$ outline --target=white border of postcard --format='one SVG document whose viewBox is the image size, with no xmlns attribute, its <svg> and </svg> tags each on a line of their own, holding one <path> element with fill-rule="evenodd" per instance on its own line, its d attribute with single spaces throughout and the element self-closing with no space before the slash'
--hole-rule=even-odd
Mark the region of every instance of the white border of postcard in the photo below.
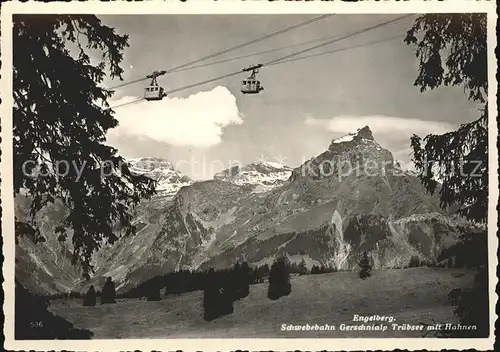
<svg viewBox="0 0 500 352">
<path fill-rule="evenodd" d="M 413 350 L 470 349 L 486 350 L 493 348 L 494 338 L 495 307 L 497 299 L 495 291 L 497 258 L 497 216 L 496 207 L 498 199 L 498 155 L 496 145 L 497 135 L 496 122 L 497 110 L 495 97 L 497 93 L 495 49 L 497 16 L 495 1 L 454 0 L 445 2 L 412 0 L 403 2 L 389 1 L 356 3 L 336 1 L 245 1 L 231 0 L 213 1 L 192 0 L 184 2 L 174 0 L 167 2 L 159 1 L 137 2 L 100 2 L 96 1 L 63 3 L 59 2 L 42 3 L 38 2 L 6 2 L 1 8 L 1 41 L 2 77 L 0 93 L 2 98 L 1 113 L 1 148 L 2 152 L 0 168 L 1 182 L 2 215 L 3 253 L 5 259 L 3 267 L 5 301 L 3 306 L 5 319 L 4 329 L 5 343 L 4 347 L 9 350 L 74 350 L 129 351 L 134 350 L 149 351 L 153 350 L 168 351 L 181 350 L 185 351 L 266 350 L 288 351 L 299 350 L 383 350 L 404 349 Z M 14 340 L 14 257 L 15 251 L 14 236 L 12 154 L 12 95 L 4 92 L 12 92 L 12 13 L 78 13 L 109 14 L 261 14 L 380 13 L 425 13 L 429 12 L 453 13 L 466 12 L 484 12 L 488 14 L 488 29 L 489 131 L 490 166 L 489 193 L 488 244 L 489 248 L 490 306 L 491 333 L 488 339 L 387 338 L 293 339 L 139 339 L 73 340 Z"/>
</svg>

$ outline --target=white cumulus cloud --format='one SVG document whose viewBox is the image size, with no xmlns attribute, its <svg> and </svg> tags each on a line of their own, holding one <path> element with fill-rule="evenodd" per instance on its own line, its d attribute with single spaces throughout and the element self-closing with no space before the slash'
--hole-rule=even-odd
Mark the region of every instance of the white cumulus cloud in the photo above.
<svg viewBox="0 0 500 352">
<path fill-rule="evenodd" d="M 365 126 L 369 126 L 375 137 L 378 135 L 398 133 L 402 137 L 408 137 L 414 134 L 441 134 L 457 129 L 454 125 L 449 123 L 438 121 L 429 121 L 418 119 L 387 116 L 381 115 L 359 116 L 344 115 L 331 118 L 332 119 L 317 119 L 310 116 L 305 116 L 305 124 L 320 127 L 335 132 L 347 134 Z"/>
<path fill-rule="evenodd" d="M 225 87 L 219 86 L 209 91 L 198 92 L 185 98 L 167 97 L 160 101 L 142 101 L 138 103 L 115 108 L 115 116 L 119 122 L 119 126 L 108 133 L 111 135 L 123 135 L 148 138 L 175 146 L 209 147 L 220 143 L 224 127 L 234 124 L 239 124 L 243 123 L 242 115 L 239 113 L 235 96 Z M 137 99 L 137 97 L 124 97 L 110 103 L 112 107 Z"/>
</svg>

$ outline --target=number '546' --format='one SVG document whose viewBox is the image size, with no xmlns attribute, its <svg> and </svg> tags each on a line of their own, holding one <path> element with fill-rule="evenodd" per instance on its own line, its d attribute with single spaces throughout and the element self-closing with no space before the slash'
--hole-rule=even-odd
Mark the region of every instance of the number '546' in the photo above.
<svg viewBox="0 0 500 352">
<path fill-rule="evenodd" d="M 31 323 L 30 321 L 30 326 L 33 328 L 39 328 L 43 327 L 43 321 L 32 321 Z"/>
</svg>

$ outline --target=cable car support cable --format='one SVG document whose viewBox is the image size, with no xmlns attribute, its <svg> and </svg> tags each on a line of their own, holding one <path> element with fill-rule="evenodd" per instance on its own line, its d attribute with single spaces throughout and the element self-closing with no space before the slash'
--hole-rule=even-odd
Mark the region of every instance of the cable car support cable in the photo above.
<svg viewBox="0 0 500 352">
<path fill-rule="evenodd" d="M 318 21 L 323 19 L 335 15 L 333 14 L 325 14 L 320 16 L 319 16 L 297 24 L 282 29 L 277 31 L 252 40 L 238 45 L 200 58 L 177 66 L 167 70 L 161 71 L 164 74 L 171 73 L 192 65 L 230 52 L 264 40 L 268 39 L 272 37 L 301 27 Z M 123 87 L 131 84 L 140 82 L 148 79 L 148 76 L 131 81 L 122 83 L 111 88 L 111 90 Z"/>
<path fill-rule="evenodd" d="M 357 35 L 376 29 L 401 20 L 408 17 L 415 16 L 411 14 L 410 15 L 406 15 L 398 17 L 398 18 L 387 21 L 353 32 L 347 34 L 339 37 L 337 37 L 324 43 L 319 44 L 312 47 L 301 50 L 294 53 L 288 54 L 276 59 L 271 60 L 263 64 L 263 66 L 270 66 L 278 64 L 282 61 L 296 56 L 316 49 L 351 37 Z"/>
<path fill-rule="evenodd" d="M 350 33 L 333 39 L 324 43 L 289 54 L 276 59 L 271 60 L 263 64 L 256 65 L 258 68 L 266 66 L 271 66 L 293 61 L 308 58 L 306 57 L 301 57 L 289 60 L 286 60 L 296 56 L 330 44 L 379 28 L 413 15 L 405 15 L 397 18 Z M 199 82 L 174 89 L 166 92 L 168 94 L 192 88 L 209 83 L 234 76 L 243 72 L 251 70 L 254 66 L 249 67 L 251 68 L 247 68 Z M 136 103 L 145 99 L 142 97 L 129 102 L 124 103 L 111 107 L 113 109 Z M 324 53 L 320 53 L 309 56 L 316 56 Z M 358 45 L 356 47 L 360 47 L 363 45 Z M 342 50 L 346 50 L 350 48 L 345 48 Z M 333 53 L 340 50 L 332 51 Z"/>
<path fill-rule="evenodd" d="M 287 45 L 262 51 L 244 55 L 237 56 L 212 62 L 202 64 L 188 67 L 177 70 L 174 72 L 180 72 L 193 69 L 201 68 L 233 61 L 244 59 L 255 56 L 262 55 L 279 51 L 290 48 L 297 47 L 312 43 L 319 42 L 324 42 L 331 39 L 338 38 L 338 36 L 328 36 L 326 37 L 318 38 L 301 42 L 295 44 Z M 397 36 L 386 39 L 381 40 L 383 41 L 392 40 L 400 37 L 401 36 Z M 309 55 L 303 58 L 317 56 L 324 53 Z M 287 62 L 295 61 L 299 59 L 294 59 L 292 60 L 287 60 Z M 391 23 L 396 23 L 402 20 L 400 19 Z M 377 43 L 380 41 L 376 41 L 372 43 Z M 359 45 L 364 47 L 364 44 Z"/>
<path fill-rule="evenodd" d="M 356 45 L 343 48 L 339 48 L 332 50 L 324 52 L 317 53 L 304 56 L 297 57 L 286 60 L 281 61 L 275 64 L 282 64 L 301 60 L 315 57 L 330 54 L 339 52 L 347 50 L 354 49 L 367 46 L 390 41 L 397 39 L 402 39 L 406 36 L 400 35 L 396 36 L 394 36 L 382 39 L 364 43 Z"/>
</svg>

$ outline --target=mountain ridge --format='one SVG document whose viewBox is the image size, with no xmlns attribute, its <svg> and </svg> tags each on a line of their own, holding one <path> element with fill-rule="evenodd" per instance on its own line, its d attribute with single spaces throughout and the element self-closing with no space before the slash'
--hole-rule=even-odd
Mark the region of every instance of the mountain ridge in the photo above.
<svg viewBox="0 0 500 352">
<path fill-rule="evenodd" d="M 174 196 L 168 191 L 140 204 L 133 218 L 138 229 L 137 236 L 121 238 L 111 247 L 107 247 L 96 253 L 96 275 L 91 281 L 74 283 L 81 291 L 110 275 L 117 284 L 117 289 L 123 292 L 154 276 L 178 269 L 204 270 L 210 267 L 220 268 L 232 265 L 237 260 L 243 258 L 253 265 L 268 261 L 281 252 L 297 257 L 307 257 L 309 262 L 335 266 L 339 269 L 350 270 L 354 268 L 361 252 L 367 250 L 373 254 L 376 268 L 397 267 L 407 263 L 413 255 L 431 261 L 436 261 L 440 252 L 455 243 L 461 233 L 475 231 L 474 225 L 452 219 L 440 208 L 437 196 L 428 194 L 418 178 L 400 169 L 395 162 L 391 152 L 383 148 L 376 142 L 370 129 L 366 126 L 351 134 L 334 140 L 324 152 L 293 169 L 271 164 L 252 164 L 238 168 L 237 172 L 225 170 L 211 180 L 193 182 L 178 188 Z M 256 191 L 259 183 L 271 174 L 274 181 L 268 189 Z M 168 163 L 152 159 L 163 166 L 154 165 L 153 170 L 170 170 Z M 136 163 L 134 167 L 140 171 L 152 169 Z M 259 169 L 263 177 L 253 177 Z"/>
<path fill-rule="evenodd" d="M 178 191 L 182 187 L 191 185 L 194 181 L 190 178 L 174 168 L 171 162 L 164 158 L 146 157 L 131 159 L 127 160 L 131 172 L 140 175 L 145 175 L 157 182 L 156 190 L 160 195 L 173 197 Z"/>
</svg>

